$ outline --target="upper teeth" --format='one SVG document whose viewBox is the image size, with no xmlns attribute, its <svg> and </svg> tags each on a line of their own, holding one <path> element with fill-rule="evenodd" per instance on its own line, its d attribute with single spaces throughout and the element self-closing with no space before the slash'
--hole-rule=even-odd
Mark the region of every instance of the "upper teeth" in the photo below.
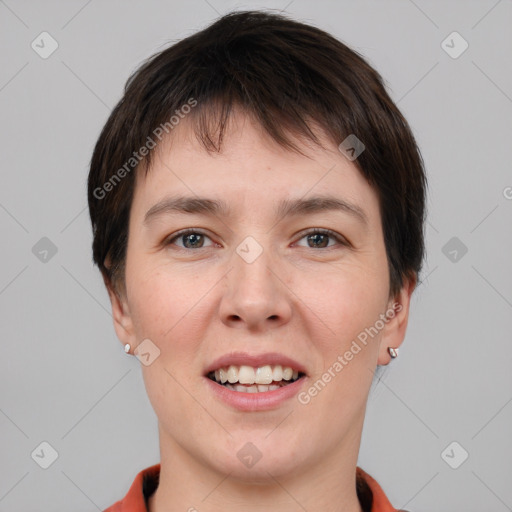
<svg viewBox="0 0 512 512">
<path fill-rule="evenodd" d="M 267 365 L 255 368 L 250 366 L 243 365 L 241 366 L 231 365 L 228 367 L 219 369 L 214 371 L 216 381 L 223 384 L 227 382 L 233 384 L 238 382 L 241 384 L 270 384 L 274 381 L 289 380 L 296 380 L 299 374 L 298 370 L 295 370 L 290 367 L 283 367 L 280 365 Z"/>
</svg>

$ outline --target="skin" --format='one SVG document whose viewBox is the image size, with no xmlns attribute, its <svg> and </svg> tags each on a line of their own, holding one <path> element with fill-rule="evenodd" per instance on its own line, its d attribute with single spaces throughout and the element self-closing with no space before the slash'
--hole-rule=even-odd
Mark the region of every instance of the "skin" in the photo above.
<svg viewBox="0 0 512 512">
<path fill-rule="evenodd" d="M 299 509 L 352 512 L 361 512 L 355 489 L 355 473 L 368 394 L 376 366 L 389 364 L 388 346 L 398 348 L 404 339 L 414 281 L 406 281 L 398 296 L 390 299 L 388 268 L 377 195 L 353 164 L 318 130 L 326 150 L 303 141 L 299 143 L 308 157 L 281 148 L 239 111 L 233 116 L 220 154 L 207 153 L 192 135 L 192 126 L 184 119 L 157 153 L 147 177 L 139 173 L 130 216 L 124 292 L 116 293 L 109 289 L 116 332 L 122 344 L 130 343 L 132 350 L 147 337 L 160 349 L 160 356 L 148 366 L 141 365 L 147 393 L 158 418 L 161 459 L 160 485 L 149 501 L 149 512 L 188 511 L 215 512 L 276 510 L 286 512 Z M 235 350 L 251 353 L 280 352 L 304 364 L 308 372 L 302 390 L 307 390 L 344 353 L 363 330 L 373 325 L 396 301 L 403 307 L 306 406 L 295 397 L 270 411 L 240 412 L 214 398 L 203 377 L 206 366 L 218 357 Z M 367 225 L 341 211 L 328 211 L 276 219 L 274 209 L 279 200 L 325 194 L 333 195 L 361 206 L 369 220 Z M 177 194 L 223 199 L 231 209 L 229 217 L 168 213 L 153 218 L 147 226 L 143 222 L 146 212 L 162 198 Z M 236 253 L 236 247 L 248 236 L 253 236 L 264 250 L 250 265 Z M 251 469 L 243 466 L 236 454 L 247 442 L 252 442 L 263 456 Z M 202 238 L 181 237 L 170 243 L 171 235 L 185 228 L 197 228 L 207 235 Z M 332 229 L 348 242 L 342 243 L 331 237 L 307 238 L 316 228 Z"/>
</svg>

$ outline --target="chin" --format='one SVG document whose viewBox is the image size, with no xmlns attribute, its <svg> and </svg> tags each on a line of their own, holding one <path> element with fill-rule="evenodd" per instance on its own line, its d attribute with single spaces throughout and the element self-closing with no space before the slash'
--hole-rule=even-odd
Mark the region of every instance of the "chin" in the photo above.
<svg viewBox="0 0 512 512">
<path fill-rule="evenodd" d="M 267 484 L 272 481 L 273 477 L 278 478 L 284 475 L 289 475 L 297 469 L 297 449 L 280 440 L 264 439 L 270 432 L 266 430 L 265 434 L 252 436 L 246 432 L 241 436 L 235 436 L 235 440 L 230 440 L 233 448 L 228 447 L 209 461 L 215 470 L 223 474 L 229 474 L 231 478 L 242 482 Z"/>
</svg>

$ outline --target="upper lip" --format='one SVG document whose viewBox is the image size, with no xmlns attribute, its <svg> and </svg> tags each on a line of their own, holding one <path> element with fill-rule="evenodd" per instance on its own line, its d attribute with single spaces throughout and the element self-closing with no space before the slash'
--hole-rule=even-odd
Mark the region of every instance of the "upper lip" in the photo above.
<svg viewBox="0 0 512 512">
<path fill-rule="evenodd" d="M 303 365 L 291 358 L 282 354 L 273 352 L 264 353 L 255 355 L 241 352 L 235 352 L 226 354 L 216 359 L 205 368 L 205 376 L 218 369 L 228 367 L 231 365 L 239 366 L 244 365 L 250 366 L 255 368 L 267 365 L 280 365 L 284 367 L 289 367 L 302 373 L 306 374 L 306 371 Z"/>
</svg>

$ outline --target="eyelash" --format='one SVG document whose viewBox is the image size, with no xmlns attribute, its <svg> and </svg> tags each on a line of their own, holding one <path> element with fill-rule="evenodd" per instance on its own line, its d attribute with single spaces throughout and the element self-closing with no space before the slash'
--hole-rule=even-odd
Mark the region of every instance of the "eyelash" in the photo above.
<svg viewBox="0 0 512 512">
<path fill-rule="evenodd" d="M 340 245 L 345 246 L 350 246 L 346 239 L 342 237 L 335 232 L 329 229 L 317 228 L 299 234 L 300 236 L 299 240 L 301 240 L 309 235 L 318 234 L 325 235 L 335 239 Z M 210 238 L 206 233 L 199 229 L 193 229 L 189 228 L 178 232 L 175 234 L 165 242 L 165 245 L 171 245 L 174 241 L 187 235 L 194 234 L 198 234 Z M 185 247 L 178 247 L 178 249 L 189 251 L 203 249 L 209 248 L 207 247 L 200 247 L 196 249 L 189 249 Z M 334 246 L 330 246 L 320 249 L 330 249 Z"/>
</svg>

